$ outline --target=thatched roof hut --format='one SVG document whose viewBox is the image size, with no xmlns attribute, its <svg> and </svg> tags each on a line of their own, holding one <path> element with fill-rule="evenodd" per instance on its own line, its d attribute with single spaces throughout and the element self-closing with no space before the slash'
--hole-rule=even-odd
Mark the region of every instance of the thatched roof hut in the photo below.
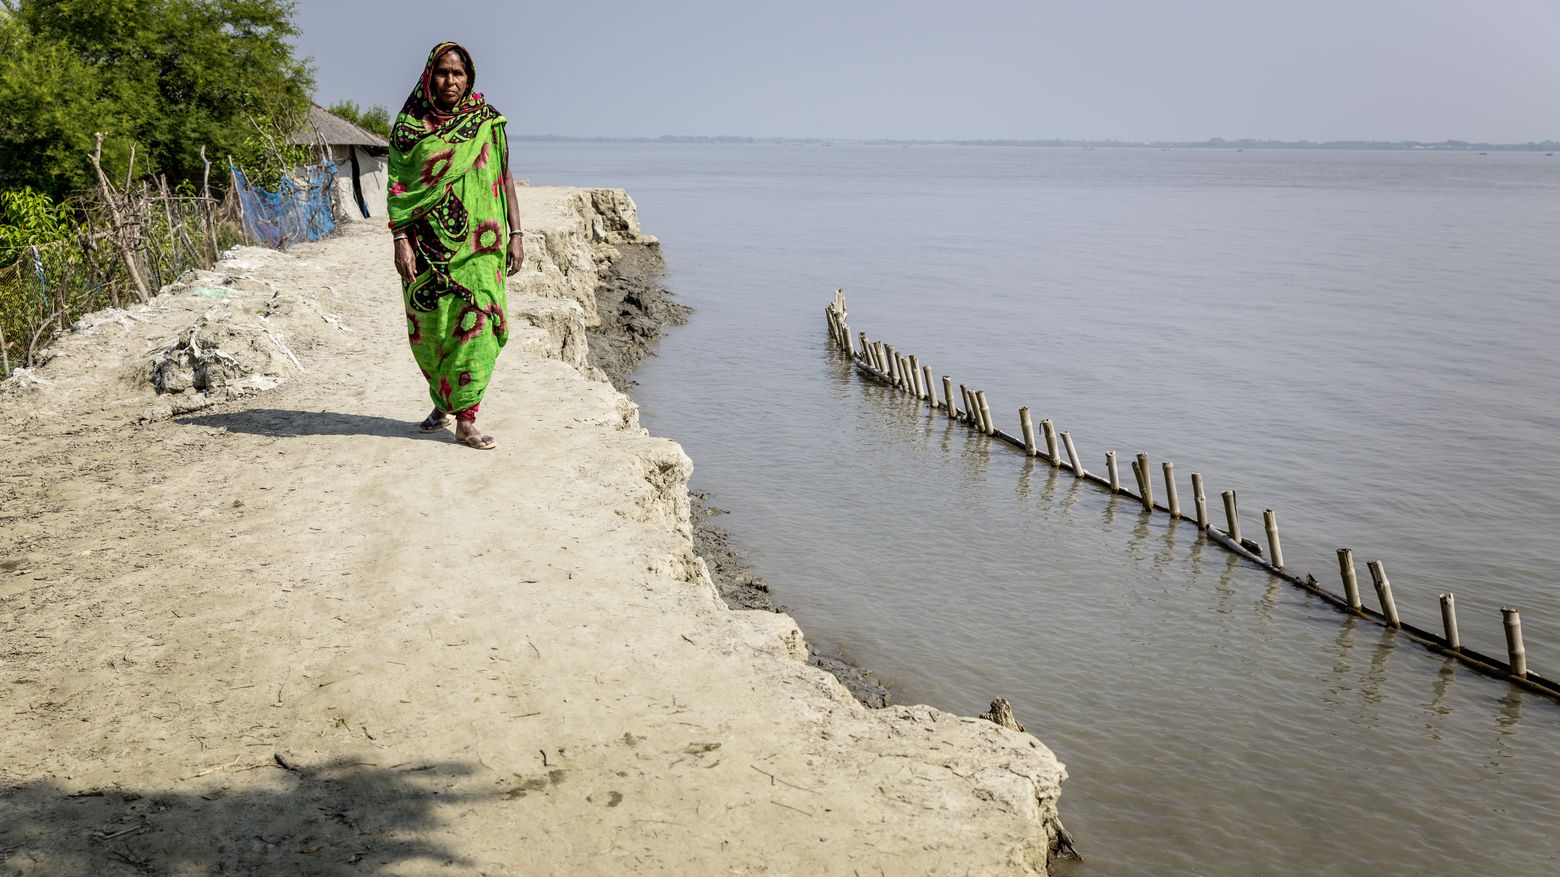
<svg viewBox="0 0 1560 877">
<path fill-rule="evenodd" d="M 338 201 L 353 218 L 386 218 L 388 142 L 382 137 L 324 109 L 317 104 L 311 104 L 306 126 L 290 138 L 293 143 L 308 145 L 323 143 L 330 157 L 338 166 L 337 191 Z"/>
</svg>

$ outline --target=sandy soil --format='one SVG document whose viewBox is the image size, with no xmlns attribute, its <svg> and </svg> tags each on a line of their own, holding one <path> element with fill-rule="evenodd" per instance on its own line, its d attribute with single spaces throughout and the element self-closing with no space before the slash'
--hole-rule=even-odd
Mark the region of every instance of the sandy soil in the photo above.
<svg viewBox="0 0 1560 877">
<path fill-rule="evenodd" d="M 922 707 L 864 709 L 829 675 L 805 664 L 806 646 L 788 615 L 728 610 L 692 549 L 685 454 L 639 428 L 634 405 L 583 361 L 583 327 L 595 317 L 578 291 L 594 289 L 615 241 L 638 235 L 610 197 L 562 189 L 525 192 L 532 263 L 512 284 L 513 336 L 482 412 L 500 448 L 482 453 L 412 427 L 429 405 L 408 351 L 386 233 L 365 227 L 285 255 L 249 249 L 132 313 L 102 314 L 56 346 L 49 364 L 0 386 L 0 731 L 0 874 L 665 874 L 1040 873 L 1054 841 L 1061 766 L 1033 736 Z"/>
</svg>

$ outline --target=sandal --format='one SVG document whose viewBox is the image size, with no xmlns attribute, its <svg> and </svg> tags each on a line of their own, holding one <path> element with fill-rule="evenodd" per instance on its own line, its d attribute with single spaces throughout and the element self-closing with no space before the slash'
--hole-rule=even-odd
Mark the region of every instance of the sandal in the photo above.
<svg viewBox="0 0 1560 877">
<path fill-rule="evenodd" d="M 488 450 L 496 447 L 496 440 L 491 436 L 479 433 L 463 435 L 457 434 L 456 441 L 476 449 L 483 450 Z"/>
<path fill-rule="evenodd" d="M 447 428 L 449 423 L 450 418 L 441 412 L 436 414 L 431 414 L 419 424 L 419 429 L 423 432 L 427 433 L 440 432 Z"/>
</svg>

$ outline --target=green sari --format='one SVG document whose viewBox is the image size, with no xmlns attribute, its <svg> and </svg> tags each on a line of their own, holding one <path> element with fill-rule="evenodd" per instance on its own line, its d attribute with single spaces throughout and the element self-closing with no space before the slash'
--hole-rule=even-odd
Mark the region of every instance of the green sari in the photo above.
<svg viewBox="0 0 1560 877">
<path fill-rule="evenodd" d="M 431 50 L 421 80 L 404 105 L 391 132 L 389 213 L 391 229 L 407 235 L 415 255 L 414 278 L 402 281 L 408 336 L 415 360 L 427 380 L 435 408 L 463 419 L 473 419 L 508 333 L 505 306 L 507 247 L 507 162 L 506 119 L 474 90 L 475 73 L 463 48 L 446 41 Z M 469 90 L 452 111 L 441 110 L 433 99 L 432 79 L 435 63 L 448 51 L 459 51 L 468 63 Z"/>
</svg>

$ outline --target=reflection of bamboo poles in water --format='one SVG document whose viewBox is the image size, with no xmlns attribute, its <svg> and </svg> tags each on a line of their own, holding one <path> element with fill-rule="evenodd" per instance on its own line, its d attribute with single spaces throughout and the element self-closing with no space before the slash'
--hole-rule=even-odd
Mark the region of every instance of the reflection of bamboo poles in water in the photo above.
<svg viewBox="0 0 1560 877">
<path fill-rule="evenodd" d="M 1191 473 L 1199 533 L 1235 556 L 1248 560 L 1271 574 L 1313 594 L 1347 614 L 1374 622 L 1435 652 L 1445 654 L 1484 673 L 1560 700 L 1560 684 L 1528 670 L 1519 614 L 1515 608 L 1501 608 L 1507 644 L 1506 662 L 1462 646 L 1451 593 L 1440 595 L 1444 631 L 1439 634 L 1402 622 L 1382 560 L 1367 563 L 1378 596 L 1379 612 L 1361 605 L 1351 549 L 1338 549 L 1343 596 L 1323 587 L 1314 576 L 1289 572 L 1284 562 L 1276 513 L 1270 508 L 1262 512 L 1267 549 L 1241 535 L 1236 491 L 1222 491 L 1227 527 L 1222 531 L 1209 523 L 1202 474 Z M 860 334 L 861 351 L 853 346 L 844 293 L 836 289 L 833 302 L 825 308 L 828 329 L 837 349 L 863 374 L 926 402 L 933 415 L 941 409 L 949 419 L 1015 448 L 1029 458 L 1043 458 L 1051 467 L 1070 471 L 1076 477 L 1141 502 L 1145 519 L 1157 510 L 1168 513 L 1172 526 L 1182 521 L 1172 462 L 1162 462 L 1167 505 L 1155 502 L 1148 454 L 1139 452 L 1130 463 L 1137 485 L 1136 493 L 1121 484 L 1114 450 L 1106 453 L 1107 478 L 1086 471 L 1069 432 L 1060 433 L 1067 452 L 1067 461 L 1060 458 L 1055 426 L 1049 418 L 1040 422 L 1045 448 L 1038 446 L 1030 408 L 1018 410 L 1022 437 L 1011 436 L 994 425 L 985 391 L 960 383 L 962 411 L 953 406 L 952 378 L 943 375 L 944 400 L 939 401 L 932 388 L 931 369 L 916 357 L 897 353 L 894 347 Z"/>
</svg>

